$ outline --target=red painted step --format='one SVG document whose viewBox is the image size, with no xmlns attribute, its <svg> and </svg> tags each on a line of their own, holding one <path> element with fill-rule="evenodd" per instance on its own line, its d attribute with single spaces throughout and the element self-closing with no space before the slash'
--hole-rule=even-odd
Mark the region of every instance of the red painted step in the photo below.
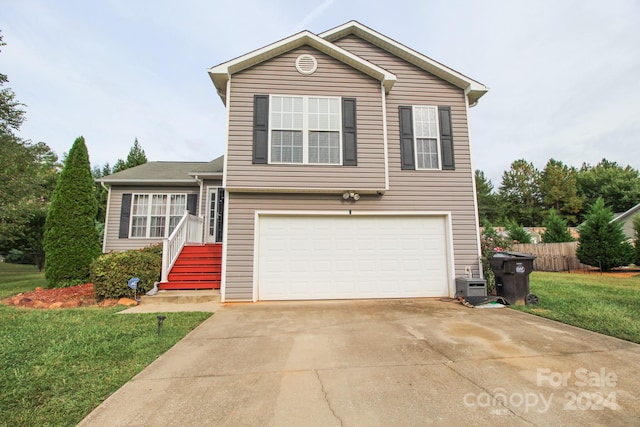
<svg viewBox="0 0 640 427">
<path fill-rule="evenodd" d="M 203 282 L 208 281 L 221 281 L 221 273 L 202 273 L 198 272 L 194 273 L 173 273 L 173 272 L 168 275 L 169 282 L 174 281 L 199 281 Z"/>
<path fill-rule="evenodd" d="M 163 290 L 178 289 L 220 289 L 222 262 L 222 244 L 207 244 L 209 245 L 189 246 L 185 246 L 175 262 L 173 267 L 169 273 L 167 282 L 160 283 L 159 288 Z"/>
</svg>

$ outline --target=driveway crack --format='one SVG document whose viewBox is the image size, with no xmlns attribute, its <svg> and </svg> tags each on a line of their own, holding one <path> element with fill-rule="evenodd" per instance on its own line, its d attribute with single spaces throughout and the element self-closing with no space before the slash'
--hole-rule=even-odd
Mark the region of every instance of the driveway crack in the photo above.
<svg viewBox="0 0 640 427">
<path fill-rule="evenodd" d="M 333 415 L 338 421 L 339 422 L 341 427 L 343 426 L 343 422 L 339 416 L 336 413 L 332 407 L 327 397 L 327 394 L 325 390 L 324 385 L 319 375 L 319 374 L 318 370 L 314 370 L 315 373 L 321 388 L 321 391 L 323 395 L 325 401 L 329 409 Z"/>
</svg>

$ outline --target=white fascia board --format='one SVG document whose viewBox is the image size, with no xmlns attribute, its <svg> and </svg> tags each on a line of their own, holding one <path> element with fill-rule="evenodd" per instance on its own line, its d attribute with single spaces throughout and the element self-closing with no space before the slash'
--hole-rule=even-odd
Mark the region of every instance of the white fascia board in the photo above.
<svg viewBox="0 0 640 427">
<path fill-rule="evenodd" d="M 165 184 L 169 185 L 180 184 L 187 184 L 196 185 L 198 184 L 195 178 L 193 179 L 172 180 L 152 179 L 115 179 L 105 180 L 99 179 L 95 181 L 98 182 L 114 185 L 127 185 L 150 184 Z"/>
<path fill-rule="evenodd" d="M 472 105 L 489 90 L 486 86 L 440 63 L 412 49 L 365 26 L 356 21 L 351 21 L 340 26 L 319 34 L 320 37 L 332 42 L 349 34 L 353 34 L 433 74 L 447 81 L 464 90 L 468 98 L 470 105 Z"/>
<path fill-rule="evenodd" d="M 348 187 L 346 186 L 342 188 L 303 188 L 281 187 L 226 187 L 227 191 L 234 193 L 286 193 L 309 194 L 342 194 L 347 191 L 352 192 L 356 192 L 360 194 L 377 194 L 382 195 L 387 191 L 383 188 L 376 189 L 374 188 L 362 189 L 355 187 Z"/>
<path fill-rule="evenodd" d="M 374 78 L 382 82 L 388 94 L 397 79 L 394 74 L 346 50 L 341 48 L 322 38 L 308 31 L 304 31 L 284 39 L 216 66 L 210 68 L 208 72 L 222 99 L 226 103 L 227 82 L 233 74 L 304 45 L 308 45 Z"/>
<path fill-rule="evenodd" d="M 615 217 L 610 222 L 619 221 L 635 213 L 635 212 L 640 210 L 640 204 L 638 204 L 621 214 Z"/>
<path fill-rule="evenodd" d="M 224 173 L 223 171 L 218 171 L 220 172 L 188 172 L 188 175 L 191 176 L 203 178 L 204 177 L 222 177 Z"/>
<path fill-rule="evenodd" d="M 226 187 L 227 183 L 228 171 L 229 147 L 230 120 L 231 116 L 231 112 L 230 110 L 231 104 L 225 102 L 226 121 L 225 126 L 225 141 L 223 165 L 223 169 L 222 186 Z M 229 78 L 226 85 L 226 92 L 225 99 L 230 96 L 231 90 L 231 81 Z"/>
</svg>

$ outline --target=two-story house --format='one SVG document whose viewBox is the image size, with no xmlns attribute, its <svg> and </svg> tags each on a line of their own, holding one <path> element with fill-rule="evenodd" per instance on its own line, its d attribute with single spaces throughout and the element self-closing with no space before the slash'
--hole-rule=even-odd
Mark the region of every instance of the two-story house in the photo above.
<svg viewBox="0 0 640 427">
<path fill-rule="evenodd" d="M 208 244 L 218 247 L 220 268 L 210 278 L 220 281 L 222 301 L 426 297 L 454 296 L 456 275 L 481 275 L 479 233 L 468 127 L 468 111 L 488 89 L 483 85 L 353 20 L 319 35 L 304 31 L 211 68 L 208 73 L 227 111 L 226 153 L 211 163 L 154 162 L 101 179 L 110 189 L 104 251 L 140 247 L 178 233 L 178 224 L 187 229 L 181 243 L 165 242 L 166 282 L 171 282 L 173 259 L 178 257 L 183 245 Z"/>
</svg>

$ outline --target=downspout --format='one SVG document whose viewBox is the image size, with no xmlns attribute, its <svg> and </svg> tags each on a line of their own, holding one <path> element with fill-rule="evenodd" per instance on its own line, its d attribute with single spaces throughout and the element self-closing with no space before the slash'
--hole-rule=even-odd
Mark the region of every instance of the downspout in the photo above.
<svg viewBox="0 0 640 427">
<path fill-rule="evenodd" d="M 473 199 L 474 203 L 474 216 L 476 228 L 478 261 L 478 269 L 480 278 L 484 278 L 484 274 L 482 262 L 482 252 L 478 207 L 478 203 L 476 189 L 475 170 L 473 167 L 473 157 L 471 139 L 471 135 L 468 110 L 470 109 L 468 97 L 465 95 L 465 109 L 467 125 L 467 130 L 469 149 L 471 171 Z M 477 104 L 476 100 L 473 105 Z"/>
<path fill-rule="evenodd" d="M 229 193 L 227 189 L 228 162 L 229 154 L 230 127 L 231 107 L 231 75 L 229 75 L 227 80 L 226 91 L 227 96 L 225 97 L 226 117 L 225 140 L 225 147 L 222 186 L 225 192 L 224 199 L 223 223 L 222 260 L 221 283 L 220 294 L 222 303 L 226 302 L 227 259 L 228 237 L 228 215 Z"/>
<path fill-rule="evenodd" d="M 384 161 L 385 187 L 385 191 L 389 191 L 389 172 L 388 149 L 387 123 L 386 98 L 386 93 L 384 87 L 384 83 L 381 83 L 382 108 L 383 120 L 383 139 Z"/>
</svg>

